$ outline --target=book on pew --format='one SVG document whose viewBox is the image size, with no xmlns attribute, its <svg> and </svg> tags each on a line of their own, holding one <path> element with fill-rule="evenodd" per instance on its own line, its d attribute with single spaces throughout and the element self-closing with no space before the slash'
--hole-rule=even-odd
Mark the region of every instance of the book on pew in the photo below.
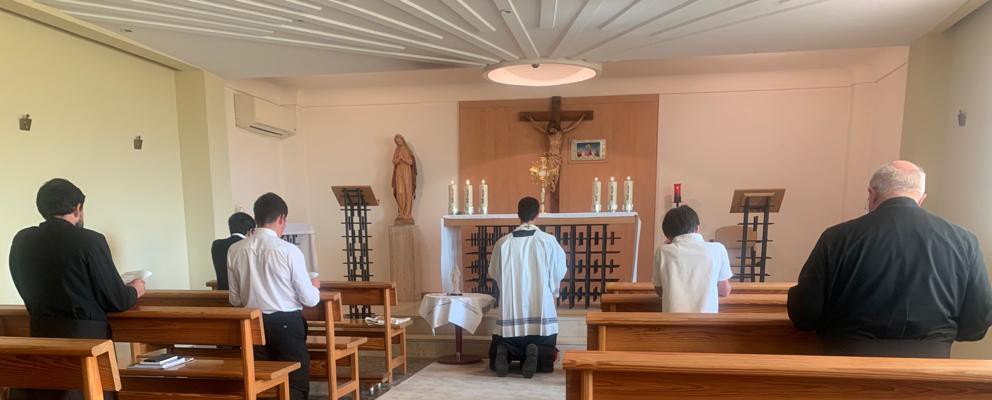
<svg viewBox="0 0 992 400">
<path fill-rule="evenodd" d="M 382 316 L 378 316 L 376 317 L 366 317 L 365 320 L 366 324 L 369 325 L 383 326 L 385 324 L 384 320 Z M 393 325 L 398 325 L 406 323 L 412 319 L 409 317 L 395 317 L 390 319 Z"/>
<path fill-rule="evenodd" d="M 163 354 L 143 359 L 140 363 L 146 365 L 162 365 L 173 361 L 179 358 L 177 355 L 169 354 Z"/>
<path fill-rule="evenodd" d="M 171 360 L 163 362 L 145 362 L 148 360 L 153 359 L 151 358 L 146 360 L 135 364 L 130 367 L 134 368 L 163 369 L 171 368 L 183 365 L 190 362 L 195 359 L 192 357 L 184 357 L 172 356 Z"/>
</svg>

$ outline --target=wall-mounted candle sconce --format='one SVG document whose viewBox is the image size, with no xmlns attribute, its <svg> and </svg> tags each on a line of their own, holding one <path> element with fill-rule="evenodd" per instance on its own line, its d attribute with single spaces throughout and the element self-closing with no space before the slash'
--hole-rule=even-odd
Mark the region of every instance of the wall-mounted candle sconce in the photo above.
<svg viewBox="0 0 992 400">
<path fill-rule="evenodd" d="M 29 114 L 26 114 L 21 116 L 19 120 L 19 124 L 20 130 L 25 131 L 30 131 L 32 123 L 32 119 L 31 119 Z"/>
<path fill-rule="evenodd" d="M 135 137 L 133 141 L 133 145 L 135 150 L 141 150 L 143 145 L 143 140 L 141 136 L 140 135 Z"/>
</svg>

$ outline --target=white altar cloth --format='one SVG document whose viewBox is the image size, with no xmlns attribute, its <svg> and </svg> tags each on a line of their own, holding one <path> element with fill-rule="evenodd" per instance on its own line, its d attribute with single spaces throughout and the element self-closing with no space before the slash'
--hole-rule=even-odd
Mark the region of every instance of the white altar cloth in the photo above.
<svg viewBox="0 0 992 400">
<path fill-rule="evenodd" d="M 441 270 L 440 276 L 443 292 L 448 293 L 462 292 L 463 281 L 454 282 L 452 278 L 454 268 L 463 271 L 460 237 L 460 230 L 462 226 L 472 226 L 474 221 L 492 220 L 499 221 L 498 225 L 519 225 L 519 217 L 515 214 L 490 214 L 486 215 L 475 214 L 471 215 L 447 215 L 442 217 L 440 266 Z M 601 212 L 599 213 L 546 213 L 539 216 L 536 225 L 551 225 L 567 223 L 573 223 L 577 220 L 633 220 L 635 233 L 632 272 L 631 281 L 637 282 L 638 258 L 641 229 L 641 222 L 638 212 Z"/>
<path fill-rule="evenodd" d="M 488 294 L 474 293 L 465 293 L 459 296 L 448 295 L 441 293 L 432 293 L 424 296 L 418 313 L 431 325 L 432 330 L 450 323 L 461 327 L 470 333 L 475 333 L 485 314 L 495 304 L 495 299 Z"/>
</svg>

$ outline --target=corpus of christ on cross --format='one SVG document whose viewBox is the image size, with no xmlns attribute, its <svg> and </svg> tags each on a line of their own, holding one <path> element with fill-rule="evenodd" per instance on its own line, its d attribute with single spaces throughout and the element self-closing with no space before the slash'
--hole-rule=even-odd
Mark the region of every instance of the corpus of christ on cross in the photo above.
<svg viewBox="0 0 992 400">
<path fill-rule="evenodd" d="M 559 212 L 559 193 L 558 182 L 562 164 L 561 151 L 562 142 L 565 135 L 577 128 L 584 121 L 593 120 L 593 111 L 561 111 L 561 96 L 553 96 L 551 100 L 551 112 L 544 111 L 540 112 L 520 112 L 518 121 L 530 121 L 539 132 L 547 136 L 548 146 L 544 155 L 549 165 L 548 171 L 549 181 L 547 187 L 551 193 L 550 197 L 545 206 L 549 212 Z M 573 122 L 566 127 L 562 127 L 562 121 Z"/>
</svg>

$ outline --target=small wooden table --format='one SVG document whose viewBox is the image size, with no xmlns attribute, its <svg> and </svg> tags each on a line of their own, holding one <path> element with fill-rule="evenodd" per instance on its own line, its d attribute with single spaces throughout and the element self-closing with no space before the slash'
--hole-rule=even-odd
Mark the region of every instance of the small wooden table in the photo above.
<svg viewBox="0 0 992 400">
<path fill-rule="evenodd" d="M 456 354 L 442 357 L 437 361 L 444 364 L 454 364 L 459 365 L 476 363 L 482 359 L 478 356 L 463 354 L 463 329 L 467 329 L 474 333 L 486 313 L 496 301 L 491 295 L 478 293 L 450 294 L 434 293 L 425 295 L 422 301 L 419 313 L 434 329 L 450 323 L 455 326 L 455 334 Z"/>
</svg>

